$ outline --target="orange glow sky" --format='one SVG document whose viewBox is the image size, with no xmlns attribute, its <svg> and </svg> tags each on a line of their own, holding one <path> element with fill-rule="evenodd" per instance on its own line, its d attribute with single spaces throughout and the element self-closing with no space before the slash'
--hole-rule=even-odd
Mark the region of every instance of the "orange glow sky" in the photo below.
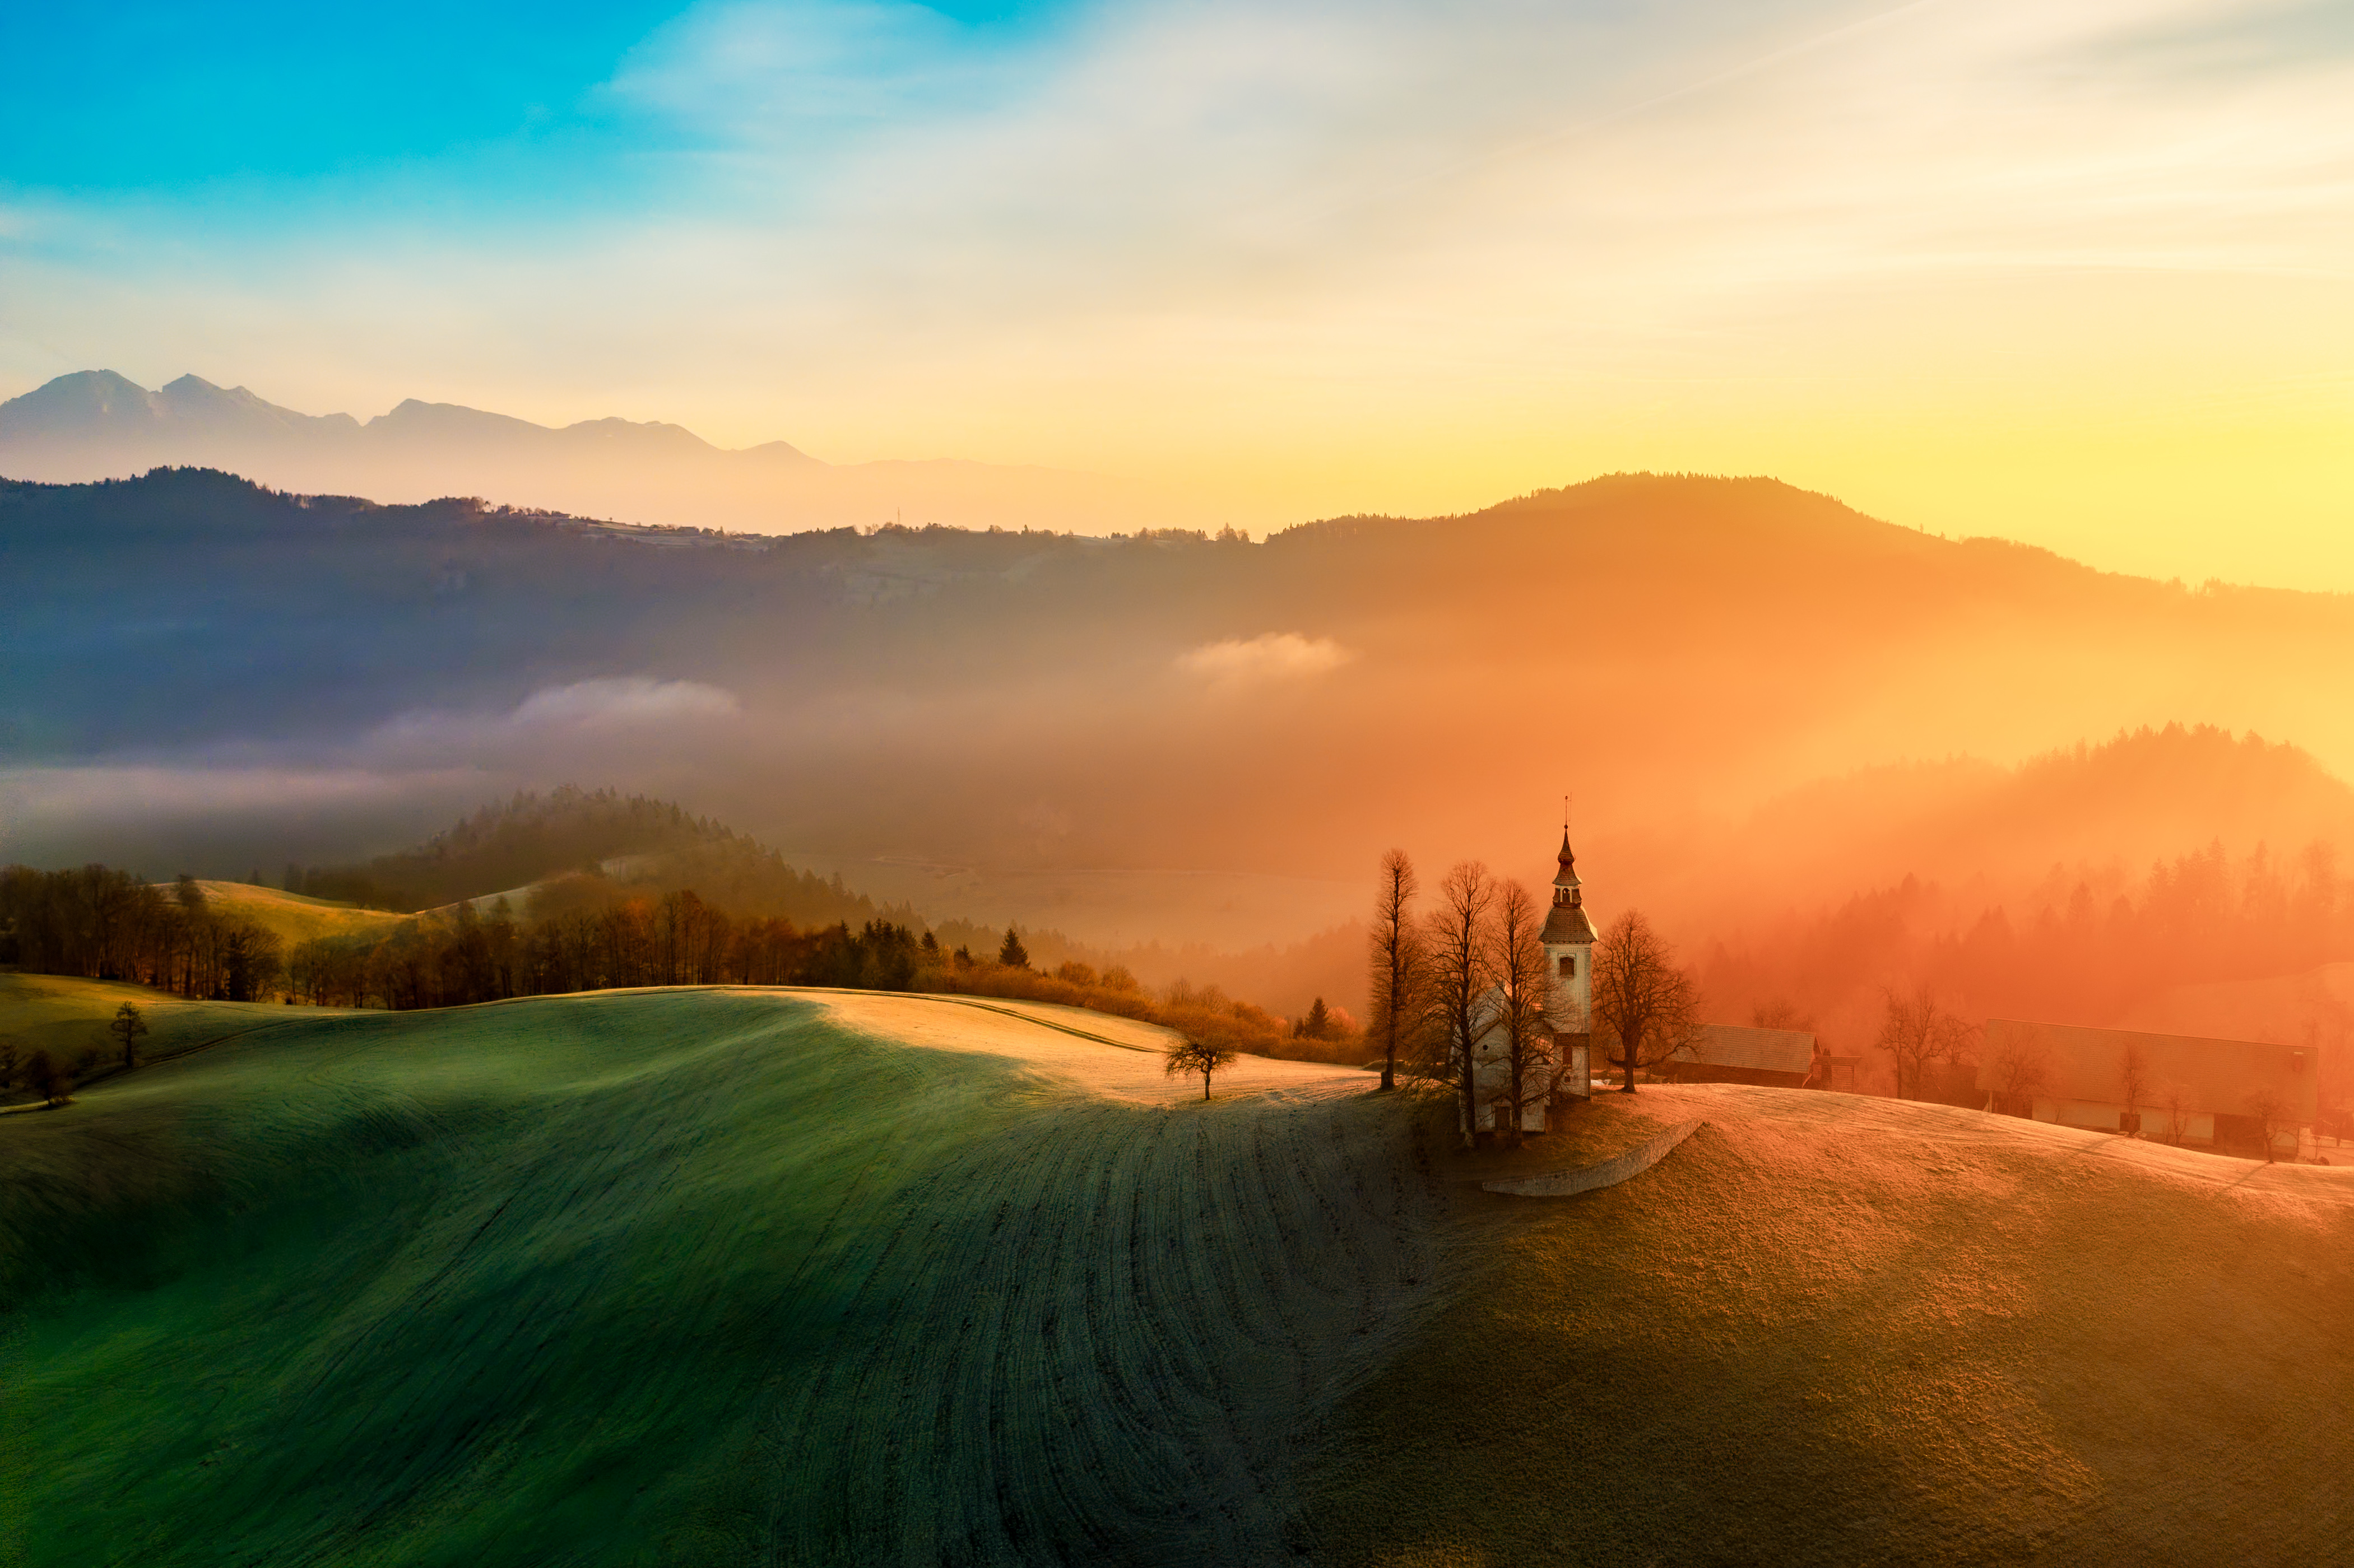
<svg viewBox="0 0 2354 1568">
<path fill-rule="evenodd" d="M 310 411 L 379 412 L 405 396 L 464 403 L 551 423 L 608 415 L 673 420 L 728 446 L 781 438 L 829 460 L 949 455 L 1141 477 L 1253 529 L 1353 510 L 1428 514 L 1621 469 L 1772 474 L 1915 528 L 2010 536 L 2138 574 L 2354 588 L 2354 36 L 2341 7 L 2238 0 L 1739 5 L 1139 5 L 983 8 L 746 3 L 597 9 L 604 40 L 548 81 L 483 65 L 464 95 L 403 92 L 374 143 L 334 118 L 257 123 L 234 150 L 155 164 L 156 135 L 126 120 L 117 166 L 34 148 L 0 187 L 0 396 L 101 365 L 153 386 L 187 370 Z M 331 63 L 336 41 L 308 35 L 284 72 Z M 61 66 L 95 42 L 40 39 Z"/>
</svg>

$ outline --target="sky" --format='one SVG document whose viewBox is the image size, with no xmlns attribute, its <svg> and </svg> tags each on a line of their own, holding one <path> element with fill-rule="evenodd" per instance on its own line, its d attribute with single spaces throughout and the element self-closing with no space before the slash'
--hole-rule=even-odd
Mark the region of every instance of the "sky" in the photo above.
<svg viewBox="0 0 2354 1568">
<path fill-rule="evenodd" d="M 409 396 L 558 422 L 611 415 L 673 420 L 726 446 L 783 439 L 828 460 L 953 456 L 1144 478 L 1254 529 L 1344 512 L 1447 512 L 1617 470 L 1771 474 L 1918 529 L 2018 537 L 2120 571 L 2354 590 L 2354 8 L 2254 0 L 1592 3 L 908 4 L 159 5 L 0 12 L 0 397 L 78 368 L 113 368 L 151 387 L 187 371 L 312 412 L 379 413 Z"/>
</svg>

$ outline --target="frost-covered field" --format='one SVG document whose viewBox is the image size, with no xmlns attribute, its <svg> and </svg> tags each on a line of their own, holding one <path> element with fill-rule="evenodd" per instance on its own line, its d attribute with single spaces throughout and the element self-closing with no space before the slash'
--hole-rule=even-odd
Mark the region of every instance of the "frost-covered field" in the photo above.
<svg viewBox="0 0 2354 1568">
<path fill-rule="evenodd" d="M 1291 1458 L 1310 1417 L 1377 1352 L 1427 1277 L 1433 1192 L 1415 1173 L 1410 1125 L 1366 1103 L 1364 1074 L 1288 1063 L 1246 1063 L 1203 1106 L 1197 1081 L 1164 1079 L 1150 1030 L 1089 1014 L 894 997 L 674 991 L 552 999 L 430 1014 L 313 1016 L 91 1089 L 69 1109 L 15 1118 L 0 1145 L 0 1266 L 15 1323 L 4 1377 L 13 1457 L 0 1543 L 37 1562 L 963 1562 L 1252 1560 L 1297 1530 Z"/>
<path fill-rule="evenodd" d="M 1202 1104 L 1198 1081 L 1161 1075 L 1157 1029 L 1076 1011 L 973 999 L 718 990 L 600 993 L 408 1015 L 211 1006 L 174 1027 L 226 1039 L 0 1125 L 0 1563 L 2320 1563 L 2341 1557 L 2343 1477 L 2354 1471 L 2354 1171 L 2265 1167 L 1935 1107 L 1728 1086 L 1663 1086 L 1603 1099 L 1522 1152 L 1457 1152 L 1445 1104 L 1373 1095 L 1362 1072 L 1247 1059 Z M 1478 1183 L 1608 1158 L 1692 1117 L 1706 1123 L 1659 1166 L 1609 1190 L 1559 1200 L 1492 1195 Z M 103 1016 L 112 991 L 80 981 L 0 996 L 0 1028 Z"/>
</svg>

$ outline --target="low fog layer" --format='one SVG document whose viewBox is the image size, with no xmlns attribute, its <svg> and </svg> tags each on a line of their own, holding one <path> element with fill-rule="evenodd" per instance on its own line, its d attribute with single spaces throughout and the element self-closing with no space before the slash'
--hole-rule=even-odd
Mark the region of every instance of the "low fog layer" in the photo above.
<svg viewBox="0 0 2354 1568">
<path fill-rule="evenodd" d="M 2261 845 L 2293 895 L 2314 842 L 2354 848 L 2345 773 L 2354 741 L 2336 678 L 2354 648 L 2354 603 L 2334 597 L 2149 582 L 2094 572 L 2035 549 L 1906 532 L 1769 481 L 1623 477 L 1534 495 L 1459 519 L 1338 519 L 1253 541 L 1174 533 L 1106 538 L 907 528 L 744 540 L 447 504 L 403 509 L 274 496 L 222 475 L 181 472 L 96 488 L 9 487 L 0 503 L 7 566 L 24 598 L 6 629 L 7 855 L 46 864 L 90 858 L 217 874 L 396 848 L 483 798 L 567 781 L 654 792 L 725 821 L 857 887 L 937 915 L 1058 927 L 1085 940 L 1244 947 L 1303 939 L 1360 906 L 1379 852 L 1401 843 L 1433 871 L 1466 855 L 1541 880 L 1572 791 L 1582 867 L 1600 913 L 1642 905 L 1711 972 L 1720 1012 L 1785 1002 L 1853 1012 L 1937 933 L 1968 932 L 1994 907 L 2012 927 L 2147 898 L 2152 864 L 2220 853 L 2237 889 Z M 1900 899 L 1904 938 L 1803 984 L 1788 944 L 1858 898 Z"/>
</svg>

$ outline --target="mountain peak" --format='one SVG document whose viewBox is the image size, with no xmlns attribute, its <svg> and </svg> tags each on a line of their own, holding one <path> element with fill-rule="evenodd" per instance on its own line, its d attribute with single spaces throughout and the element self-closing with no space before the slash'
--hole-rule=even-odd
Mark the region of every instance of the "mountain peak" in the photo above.
<svg viewBox="0 0 2354 1568">
<path fill-rule="evenodd" d="M 88 370 L 57 376 L 33 390 L 0 404 L 0 437 L 48 437 L 70 440 L 123 427 L 148 424 L 154 420 L 154 394 L 112 370 Z"/>
</svg>

